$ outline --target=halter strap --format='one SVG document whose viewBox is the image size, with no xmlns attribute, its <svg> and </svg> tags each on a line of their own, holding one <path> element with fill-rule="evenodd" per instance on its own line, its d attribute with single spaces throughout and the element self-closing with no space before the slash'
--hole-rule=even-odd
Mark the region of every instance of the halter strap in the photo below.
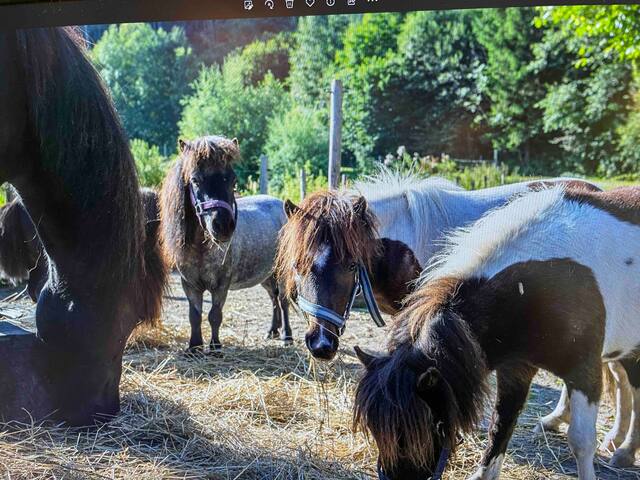
<svg viewBox="0 0 640 480">
<path fill-rule="evenodd" d="M 354 279 L 354 286 L 351 292 L 349 301 L 342 316 L 331 309 L 321 305 L 311 302 L 298 294 L 297 303 L 300 309 L 307 314 L 311 315 L 326 321 L 334 325 L 338 328 L 339 335 L 343 334 L 346 327 L 346 323 L 350 315 L 355 299 L 360 292 L 362 292 L 368 311 L 374 322 L 379 327 L 384 327 L 385 323 L 382 317 L 373 293 L 371 283 L 365 266 L 360 264 L 357 269 Z"/>
<path fill-rule="evenodd" d="M 449 457 L 451 452 L 449 448 L 442 448 L 440 454 L 438 463 L 434 471 L 428 480 L 441 480 L 442 476 L 447 465 Z M 378 480 L 391 480 L 385 473 L 379 460 L 378 461 L 377 466 Z"/>
<path fill-rule="evenodd" d="M 233 217 L 237 222 L 237 205 L 234 200 L 233 206 L 226 202 L 225 201 L 216 199 L 212 200 L 208 200 L 204 202 L 199 202 L 197 199 L 193 189 L 193 185 L 189 182 L 189 189 L 191 201 L 197 215 L 200 216 L 209 211 L 216 208 L 222 208 L 230 212 Z"/>
</svg>

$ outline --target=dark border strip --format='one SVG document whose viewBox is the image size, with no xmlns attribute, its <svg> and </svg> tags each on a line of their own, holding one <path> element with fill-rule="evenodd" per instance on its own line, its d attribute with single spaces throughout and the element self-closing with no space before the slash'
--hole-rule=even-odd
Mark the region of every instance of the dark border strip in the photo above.
<svg viewBox="0 0 640 480">
<path fill-rule="evenodd" d="M 0 0 L 0 28 L 24 28 L 52 26 L 122 23 L 150 21 L 175 21 L 295 16 L 380 12 L 398 12 L 420 10 L 464 9 L 555 5 L 619 4 L 626 3 L 631 4 L 635 1 L 552 0 L 355 0 L 355 5 L 348 5 L 348 0 L 293 0 L 293 8 L 289 9 L 285 4 L 286 0 L 274 0 L 274 10 L 268 9 L 267 0 L 252 0 L 253 7 L 250 11 L 244 8 L 245 0 L 69 0 L 47 1 L 29 0 L 21 2 L 10 0 Z"/>
</svg>

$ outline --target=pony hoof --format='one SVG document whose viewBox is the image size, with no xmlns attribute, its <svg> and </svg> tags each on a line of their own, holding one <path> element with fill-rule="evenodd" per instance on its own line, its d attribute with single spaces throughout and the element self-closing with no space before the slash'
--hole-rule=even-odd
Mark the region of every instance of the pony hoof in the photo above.
<svg viewBox="0 0 640 480">
<path fill-rule="evenodd" d="M 222 345 L 220 344 L 211 344 L 210 347 L 209 352 L 209 356 L 217 358 L 222 358 L 224 355 L 222 351 Z"/>
<path fill-rule="evenodd" d="M 204 346 L 193 346 L 189 348 L 184 352 L 184 356 L 188 358 L 202 358 L 204 355 Z"/>
<path fill-rule="evenodd" d="M 280 338 L 280 332 L 279 334 L 278 330 L 270 330 L 265 336 L 265 340 L 275 340 Z"/>
<path fill-rule="evenodd" d="M 612 466 L 618 468 L 626 468 L 634 466 L 635 460 L 635 455 L 631 452 L 622 449 L 618 449 L 614 454 L 609 463 Z"/>
<path fill-rule="evenodd" d="M 283 345 L 286 347 L 292 346 L 294 342 L 292 337 L 284 337 L 286 338 L 282 338 Z"/>
</svg>

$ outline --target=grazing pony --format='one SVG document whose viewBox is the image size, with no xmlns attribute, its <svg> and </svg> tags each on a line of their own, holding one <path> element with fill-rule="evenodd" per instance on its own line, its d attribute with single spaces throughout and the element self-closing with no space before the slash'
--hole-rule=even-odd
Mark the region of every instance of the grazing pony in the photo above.
<svg viewBox="0 0 640 480">
<path fill-rule="evenodd" d="M 101 417 L 115 415 L 119 409 L 119 386 L 124 348 L 131 331 L 142 322 L 152 323 L 159 317 L 162 296 L 166 283 L 166 270 L 155 239 L 147 236 L 134 162 L 130 152 L 128 142 L 109 96 L 93 66 L 86 56 L 82 37 L 72 28 L 43 28 L 27 30 L 4 30 L 0 35 L 0 182 L 8 181 L 16 188 L 41 240 L 48 265 L 46 280 L 38 297 L 36 313 L 37 337 L 24 336 L 8 362 L 0 365 L 0 382 L 3 386 L 0 417 L 4 419 L 41 419 L 48 415 L 73 425 L 86 425 Z"/>
<path fill-rule="evenodd" d="M 222 310 L 229 290 L 248 288 L 260 284 L 269 292 L 273 307 L 272 326 L 268 337 L 275 337 L 284 321 L 283 339 L 287 344 L 292 341 L 288 315 L 288 302 L 279 288 L 272 271 L 279 231 L 286 220 L 281 201 L 264 195 L 235 199 L 234 193 L 236 182 L 233 164 L 240 156 L 237 141 L 210 135 L 190 142 L 180 141 L 180 156 L 167 175 L 160 193 L 161 225 L 161 239 L 168 262 L 176 266 L 181 276 L 182 285 L 189 302 L 189 320 L 192 329 L 188 352 L 203 351 L 203 340 L 201 332 L 203 293 L 209 291 L 212 297 L 212 305 L 208 318 L 212 328 L 211 351 L 221 350 L 219 331 L 222 321 Z"/>
<path fill-rule="evenodd" d="M 37 299 L 37 296 L 43 284 L 47 274 L 46 262 L 43 251 L 34 226 L 23 205 L 16 199 L 0 207 L 0 268 L 2 276 L 14 284 L 27 280 L 27 290 L 34 303 Z"/>
<path fill-rule="evenodd" d="M 378 176 L 357 184 L 353 190 L 340 192 L 321 192 L 308 197 L 299 207 L 287 201 L 284 206 L 290 220 L 282 230 L 276 265 L 277 276 L 283 280 L 289 297 L 298 299 L 299 305 L 311 322 L 306 337 L 306 343 L 313 356 L 322 360 L 331 360 L 337 352 L 341 332 L 344 328 L 351 306 L 351 300 L 359 285 L 367 282 L 366 276 L 370 277 L 373 294 L 383 313 L 397 313 L 403 299 L 411 290 L 410 282 L 416 279 L 420 270 L 441 249 L 443 236 L 447 231 L 469 224 L 491 209 L 504 204 L 516 194 L 557 182 L 569 183 L 572 188 L 599 189 L 589 183 L 573 180 L 556 179 L 543 182 L 531 182 L 473 191 L 464 191 L 451 182 L 437 177 L 420 179 L 383 170 Z M 369 306 L 375 319 L 375 307 Z"/>
<path fill-rule="evenodd" d="M 474 428 L 480 418 L 489 392 L 486 379 L 493 370 L 497 376 L 497 397 L 489 437 L 489 445 L 474 479 L 498 479 L 506 449 L 536 371 L 543 368 L 563 379 L 568 388 L 567 402 L 571 412 L 568 437 L 581 480 L 595 480 L 596 420 L 601 391 L 603 361 L 635 359 L 640 343 L 640 300 L 637 293 L 640 288 L 640 188 L 624 188 L 601 193 L 554 188 L 523 194 L 505 207 L 492 211 L 470 227 L 451 235 L 444 250 L 425 270 L 419 288 L 412 294 L 405 309 L 393 320 L 387 356 L 375 357 L 356 350 L 367 371 L 356 389 L 354 424 L 371 433 L 379 448 L 379 478 L 408 480 L 430 477 L 439 478 L 449 453 L 455 450 L 457 436 Z M 625 441 L 616 455 L 632 455 L 639 444 L 640 417 L 635 416 Z M 640 400 L 638 385 L 634 384 L 635 400 Z"/>
</svg>

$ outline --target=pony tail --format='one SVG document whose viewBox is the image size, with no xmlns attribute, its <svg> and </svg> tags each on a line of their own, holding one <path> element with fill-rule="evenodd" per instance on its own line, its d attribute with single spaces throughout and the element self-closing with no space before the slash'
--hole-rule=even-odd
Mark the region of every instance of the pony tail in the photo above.
<svg viewBox="0 0 640 480">
<path fill-rule="evenodd" d="M 145 230 L 143 279 L 141 285 L 138 304 L 141 309 L 139 316 L 141 323 L 154 327 L 159 326 L 163 303 L 162 299 L 168 288 L 168 281 L 169 269 L 164 257 L 159 238 L 159 225 L 158 196 L 155 191 L 148 189 L 142 189 L 141 194 L 145 215 Z"/>
<path fill-rule="evenodd" d="M 173 267 L 179 260 L 182 251 L 186 243 L 186 225 L 185 192 L 186 186 L 182 170 L 183 163 L 182 159 L 178 159 L 170 170 L 163 182 L 159 195 L 160 215 L 160 244 L 163 256 L 170 267 Z"/>
</svg>

